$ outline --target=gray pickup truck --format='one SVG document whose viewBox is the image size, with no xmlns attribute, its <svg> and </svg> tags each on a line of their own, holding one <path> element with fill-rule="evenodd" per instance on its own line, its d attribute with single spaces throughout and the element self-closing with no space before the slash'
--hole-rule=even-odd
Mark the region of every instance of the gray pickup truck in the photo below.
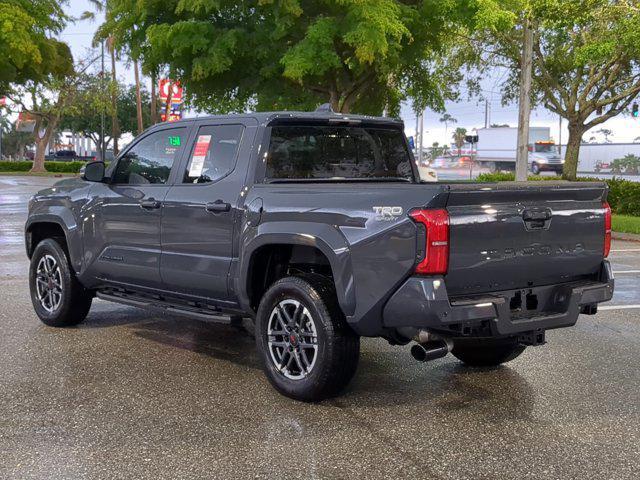
<svg viewBox="0 0 640 480">
<path fill-rule="evenodd" d="M 88 163 L 82 178 L 64 180 L 32 197 L 25 229 L 31 296 L 36 313 L 46 325 L 62 327 L 76 325 L 88 315 L 93 297 L 134 306 L 155 308 L 200 319 L 254 320 L 257 349 L 269 381 L 284 395 L 310 402 L 337 395 L 348 383 L 357 369 L 361 336 L 380 337 L 400 346 L 415 340 L 411 355 L 424 362 L 450 353 L 472 367 L 497 365 L 519 356 L 526 347 L 545 344 L 545 330 L 575 325 L 580 313 L 595 314 L 598 303 L 611 299 L 614 283 L 607 257 L 610 246 L 610 215 L 604 183 L 537 182 L 496 184 L 421 182 L 400 121 L 319 111 L 311 113 L 282 112 L 196 118 L 152 127 L 133 141 L 107 169 L 102 162 Z"/>
</svg>

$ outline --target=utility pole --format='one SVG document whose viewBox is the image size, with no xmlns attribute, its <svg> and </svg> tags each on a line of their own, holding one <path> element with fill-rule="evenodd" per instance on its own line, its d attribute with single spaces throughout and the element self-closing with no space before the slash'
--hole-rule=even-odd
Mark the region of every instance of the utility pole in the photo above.
<svg viewBox="0 0 640 480">
<path fill-rule="evenodd" d="M 106 151 L 104 137 L 105 139 L 105 115 L 104 108 L 102 108 L 101 115 L 101 132 L 100 143 L 101 143 L 99 147 L 100 151 L 100 160 L 104 162 L 105 161 Z M 105 45 L 104 40 L 101 43 L 101 83 L 102 89 L 104 92 L 105 63 L 104 55 L 105 53 Z"/>
<path fill-rule="evenodd" d="M 141 90 L 139 72 L 137 59 L 134 58 L 133 61 L 134 74 L 136 93 L 136 104 L 137 120 L 137 124 L 138 134 L 142 133 L 144 129 L 142 112 L 141 97 Z"/>
<path fill-rule="evenodd" d="M 489 102 L 486 98 L 485 100 L 485 103 L 484 128 L 489 128 Z"/>
<path fill-rule="evenodd" d="M 423 155 L 423 126 L 424 112 L 421 112 L 419 116 L 419 129 L 420 133 L 418 147 L 418 163 L 420 164 L 422 163 Z"/>
<path fill-rule="evenodd" d="M 523 45 L 521 63 L 521 71 L 519 101 L 518 130 L 518 138 L 516 158 L 516 166 L 515 177 L 516 181 L 527 181 L 528 163 L 529 124 L 530 118 L 530 96 L 532 80 L 533 31 L 530 18 L 527 14 L 524 20 L 523 39 Z"/>
<path fill-rule="evenodd" d="M 416 111 L 415 135 L 414 138 L 414 147 L 416 151 L 416 160 L 418 156 L 418 140 L 419 142 L 418 135 L 418 134 L 420 114 Z"/>
<path fill-rule="evenodd" d="M 559 125 L 558 144 L 558 153 L 561 157 L 562 153 L 562 117 L 563 116 L 559 115 Z"/>
<path fill-rule="evenodd" d="M 151 125 L 155 125 L 157 122 L 157 99 L 156 88 L 157 76 L 154 69 L 151 75 L 151 108 L 150 117 Z"/>
</svg>

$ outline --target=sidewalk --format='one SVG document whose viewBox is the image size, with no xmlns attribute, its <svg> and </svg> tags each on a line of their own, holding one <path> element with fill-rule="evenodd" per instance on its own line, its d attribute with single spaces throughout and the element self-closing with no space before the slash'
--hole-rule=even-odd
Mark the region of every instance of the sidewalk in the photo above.
<svg viewBox="0 0 640 480">
<path fill-rule="evenodd" d="M 640 242 L 640 234 L 624 233 L 612 231 L 612 239 L 617 240 Z"/>
</svg>

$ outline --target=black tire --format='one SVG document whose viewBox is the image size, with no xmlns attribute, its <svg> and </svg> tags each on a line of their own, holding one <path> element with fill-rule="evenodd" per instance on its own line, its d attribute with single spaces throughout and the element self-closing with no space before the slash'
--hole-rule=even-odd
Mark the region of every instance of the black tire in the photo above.
<svg viewBox="0 0 640 480">
<path fill-rule="evenodd" d="M 531 170 L 532 174 L 537 175 L 539 175 L 540 171 L 540 169 L 539 165 L 535 162 L 533 162 L 531 166 Z"/>
<path fill-rule="evenodd" d="M 52 238 L 48 238 L 40 242 L 36 247 L 31 259 L 29 275 L 29 281 L 32 304 L 37 315 L 44 324 L 54 327 L 67 327 L 76 325 L 83 321 L 87 315 L 91 306 L 93 295 L 79 283 L 70 267 L 70 263 L 62 241 Z M 58 269 L 58 273 L 52 274 L 48 277 L 39 274 L 39 266 L 48 259 L 53 259 L 54 263 L 49 263 Z M 52 300 L 53 296 L 48 297 L 50 301 L 42 300 L 41 297 L 47 298 L 46 294 L 40 295 L 42 291 L 60 284 L 59 295 L 55 293 L 56 302 Z"/>
<path fill-rule="evenodd" d="M 339 307 L 333 283 L 323 276 L 311 274 L 298 277 L 287 277 L 279 280 L 270 287 L 261 300 L 256 317 L 256 343 L 266 376 L 275 389 L 284 395 L 297 400 L 308 402 L 318 401 L 335 396 L 343 390 L 355 374 L 359 360 L 360 340 L 347 324 L 343 314 Z M 301 333 L 295 343 L 289 334 L 268 336 L 269 329 L 277 320 L 276 308 L 288 308 L 294 306 L 293 316 L 289 313 L 290 318 L 302 316 L 306 319 L 311 318 L 316 334 L 315 341 Z M 289 365 L 280 368 L 275 364 L 282 350 L 281 362 L 285 364 L 285 359 L 291 358 L 292 366 L 289 372 Z M 275 347 L 269 343 L 269 337 L 275 343 L 282 343 L 283 347 Z M 316 344 L 318 348 L 307 347 L 306 353 L 302 354 L 305 345 Z M 294 335 L 305 330 L 301 327 L 294 332 Z M 291 350 L 286 358 L 284 348 Z M 302 378 L 290 378 L 298 373 Z M 304 373 L 304 368 L 309 367 L 308 372 Z M 285 327 L 278 327 L 284 332 Z M 306 363 L 302 364 L 303 356 Z"/>
<path fill-rule="evenodd" d="M 511 339 L 506 340 L 484 339 L 455 339 L 454 346 L 451 352 L 454 356 L 467 365 L 480 367 L 495 366 L 508 362 L 518 357 L 527 347 L 522 345 Z"/>
</svg>

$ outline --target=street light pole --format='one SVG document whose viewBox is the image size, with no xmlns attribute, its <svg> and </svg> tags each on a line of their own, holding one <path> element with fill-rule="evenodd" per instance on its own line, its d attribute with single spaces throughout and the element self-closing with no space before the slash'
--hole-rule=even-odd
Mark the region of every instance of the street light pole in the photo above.
<svg viewBox="0 0 640 480">
<path fill-rule="evenodd" d="M 104 137 L 105 139 L 105 115 L 104 108 L 102 108 L 101 115 L 101 124 L 100 149 L 100 160 L 105 162 L 105 155 L 106 151 Z M 104 55 L 105 53 L 105 46 L 104 39 L 101 43 L 101 83 L 102 89 L 104 92 L 105 61 Z"/>
<path fill-rule="evenodd" d="M 418 161 L 420 165 L 422 163 L 423 155 L 423 126 L 424 116 L 424 112 L 423 110 L 420 114 L 419 121 L 419 127 L 420 133 L 418 149 Z"/>
<path fill-rule="evenodd" d="M 561 157 L 562 153 L 562 117 L 563 116 L 559 115 L 559 126 L 558 145 L 558 153 Z"/>
</svg>

